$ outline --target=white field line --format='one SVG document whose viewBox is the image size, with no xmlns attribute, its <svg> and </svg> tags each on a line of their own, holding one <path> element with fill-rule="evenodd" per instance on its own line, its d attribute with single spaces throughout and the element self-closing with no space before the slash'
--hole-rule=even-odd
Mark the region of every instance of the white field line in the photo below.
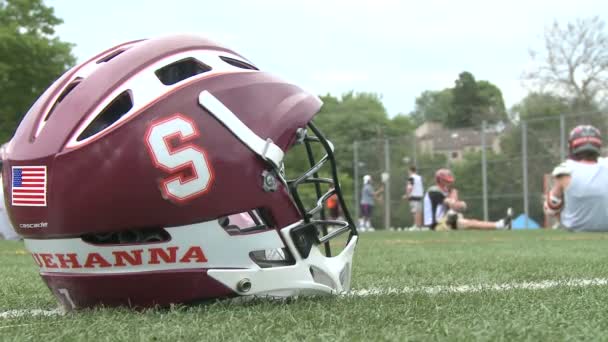
<svg viewBox="0 0 608 342">
<path fill-rule="evenodd" d="M 13 318 L 28 317 L 45 316 L 47 317 L 66 314 L 64 313 L 66 312 L 62 309 L 47 310 L 39 309 L 18 309 L 5 311 L 0 312 L 0 319 L 8 319 Z"/>
<path fill-rule="evenodd" d="M 548 280 L 537 282 L 507 283 L 503 284 L 483 284 L 452 286 L 407 287 L 399 288 L 382 288 L 356 289 L 342 295 L 342 297 L 361 297 L 400 294 L 420 293 L 433 295 L 437 294 L 466 293 L 473 293 L 485 291 L 533 290 L 544 290 L 559 287 L 575 287 L 608 286 L 608 278 L 596 278 L 594 279 Z M 65 311 L 61 309 L 48 310 L 36 309 L 21 309 L 17 310 L 0 311 L 0 319 L 5 319 L 25 317 L 45 316 L 47 317 L 60 315 L 64 315 Z M 231 300 L 238 302 L 242 300 L 253 299 L 252 297 L 239 297 Z"/>
<path fill-rule="evenodd" d="M 0 326 L 0 330 L 3 329 L 18 328 L 28 326 L 28 327 L 31 326 L 45 324 L 41 322 L 37 323 L 33 323 L 19 324 L 14 325 Z"/>
<path fill-rule="evenodd" d="M 465 293 L 472 293 L 486 291 L 532 290 L 544 290 L 559 287 L 579 287 L 604 286 L 608 286 L 608 278 L 597 278 L 593 279 L 575 279 L 553 280 L 548 280 L 537 282 L 507 283 L 503 284 L 482 284 L 470 285 L 448 286 L 413 287 L 393 288 L 383 288 L 357 289 L 351 291 L 343 296 L 354 296 L 358 297 L 373 296 L 391 294 L 401 294 L 418 293 L 435 295 L 436 294 Z"/>
</svg>

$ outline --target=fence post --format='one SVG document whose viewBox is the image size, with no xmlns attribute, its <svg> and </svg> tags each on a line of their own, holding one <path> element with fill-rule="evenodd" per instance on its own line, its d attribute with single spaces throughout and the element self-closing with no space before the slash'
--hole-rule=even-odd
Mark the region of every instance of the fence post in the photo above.
<svg viewBox="0 0 608 342">
<path fill-rule="evenodd" d="M 527 122 L 523 120 L 521 124 L 522 134 L 522 155 L 523 187 L 525 222 L 525 228 L 528 228 L 529 207 L 528 198 L 528 177 L 527 142 Z"/>
<path fill-rule="evenodd" d="M 488 200 L 487 177 L 487 170 L 486 147 L 486 130 L 487 124 L 486 120 L 483 119 L 481 129 L 481 143 L 482 161 L 481 159 L 482 165 L 482 180 L 483 202 L 483 216 L 485 221 L 488 221 Z"/>
<path fill-rule="evenodd" d="M 353 145 L 353 184 L 354 193 L 353 200 L 354 204 L 355 220 L 358 220 L 360 216 L 359 209 L 359 175 L 358 168 L 359 170 L 358 149 L 358 142 L 354 140 Z"/>
<path fill-rule="evenodd" d="M 413 165 L 417 168 L 418 168 L 417 157 L 417 139 L 415 133 L 413 136 Z"/>
<path fill-rule="evenodd" d="M 566 137 L 565 139 L 566 133 L 565 120 L 565 116 L 562 112 L 560 115 L 560 162 L 565 160 L 566 158 L 566 144 L 565 146 Z"/>
<path fill-rule="evenodd" d="M 391 221 L 390 214 L 391 201 L 390 190 L 390 152 L 389 139 L 385 139 L 384 149 L 385 159 L 385 172 L 387 176 L 384 184 L 385 206 L 385 229 L 388 230 L 390 226 Z"/>
</svg>

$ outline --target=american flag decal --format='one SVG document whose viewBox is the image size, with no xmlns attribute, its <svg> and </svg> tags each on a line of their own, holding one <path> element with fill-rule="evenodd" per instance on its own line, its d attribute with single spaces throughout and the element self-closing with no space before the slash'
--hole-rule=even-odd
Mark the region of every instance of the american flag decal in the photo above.
<svg viewBox="0 0 608 342">
<path fill-rule="evenodd" d="M 12 166 L 12 206 L 46 206 L 46 196 L 47 174 L 47 170 L 46 166 Z"/>
</svg>

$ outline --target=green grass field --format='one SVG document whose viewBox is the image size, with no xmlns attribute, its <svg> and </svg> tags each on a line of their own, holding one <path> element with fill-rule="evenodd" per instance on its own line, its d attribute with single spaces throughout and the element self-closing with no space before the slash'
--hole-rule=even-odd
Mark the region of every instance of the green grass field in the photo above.
<svg viewBox="0 0 608 342">
<path fill-rule="evenodd" d="M 353 294 L 339 297 L 304 298 L 288 301 L 260 299 L 244 302 L 230 301 L 137 312 L 126 309 L 106 309 L 88 310 L 64 315 L 34 316 L 28 311 L 36 309 L 51 310 L 58 308 L 55 300 L 39 277 L 33 261 L 20 242 L 0 241 L 0 341 L 206 341 L 215 340 L 238 341 L 288 341 L 297 340 L 340 341 L 503 340 L 513 341 L 608 340 L 608 234 L 577 234 L 560 231 L 498 231 L 494 232 L 379 232 L 363 234 L 356 254 L 353 279 Z M 27 310 L 25 315 L 8 317 L 11 310 Z"/>
</svg>

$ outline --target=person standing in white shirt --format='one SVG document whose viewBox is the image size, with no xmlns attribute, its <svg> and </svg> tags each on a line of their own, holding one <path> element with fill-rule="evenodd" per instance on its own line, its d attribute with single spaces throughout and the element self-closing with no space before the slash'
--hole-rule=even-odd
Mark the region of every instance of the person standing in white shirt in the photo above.
<svg viewBox="0 0 608 342">
<path fill-rule="evenodd" d="M 410 166 L 409 171 L 409 176 L 407 182 L 406 188 L 406 192 L 403 197 L 403 199 L 408 200 L 411 212 L 414 219 L 414 222 L 410 230 L 420 230 L 423 224 L 422 219 L 422 203 L 424 192 L 422 178 L 418 173 L 417 175 L 417 170 L 415 166 Z"/>
</svg>

